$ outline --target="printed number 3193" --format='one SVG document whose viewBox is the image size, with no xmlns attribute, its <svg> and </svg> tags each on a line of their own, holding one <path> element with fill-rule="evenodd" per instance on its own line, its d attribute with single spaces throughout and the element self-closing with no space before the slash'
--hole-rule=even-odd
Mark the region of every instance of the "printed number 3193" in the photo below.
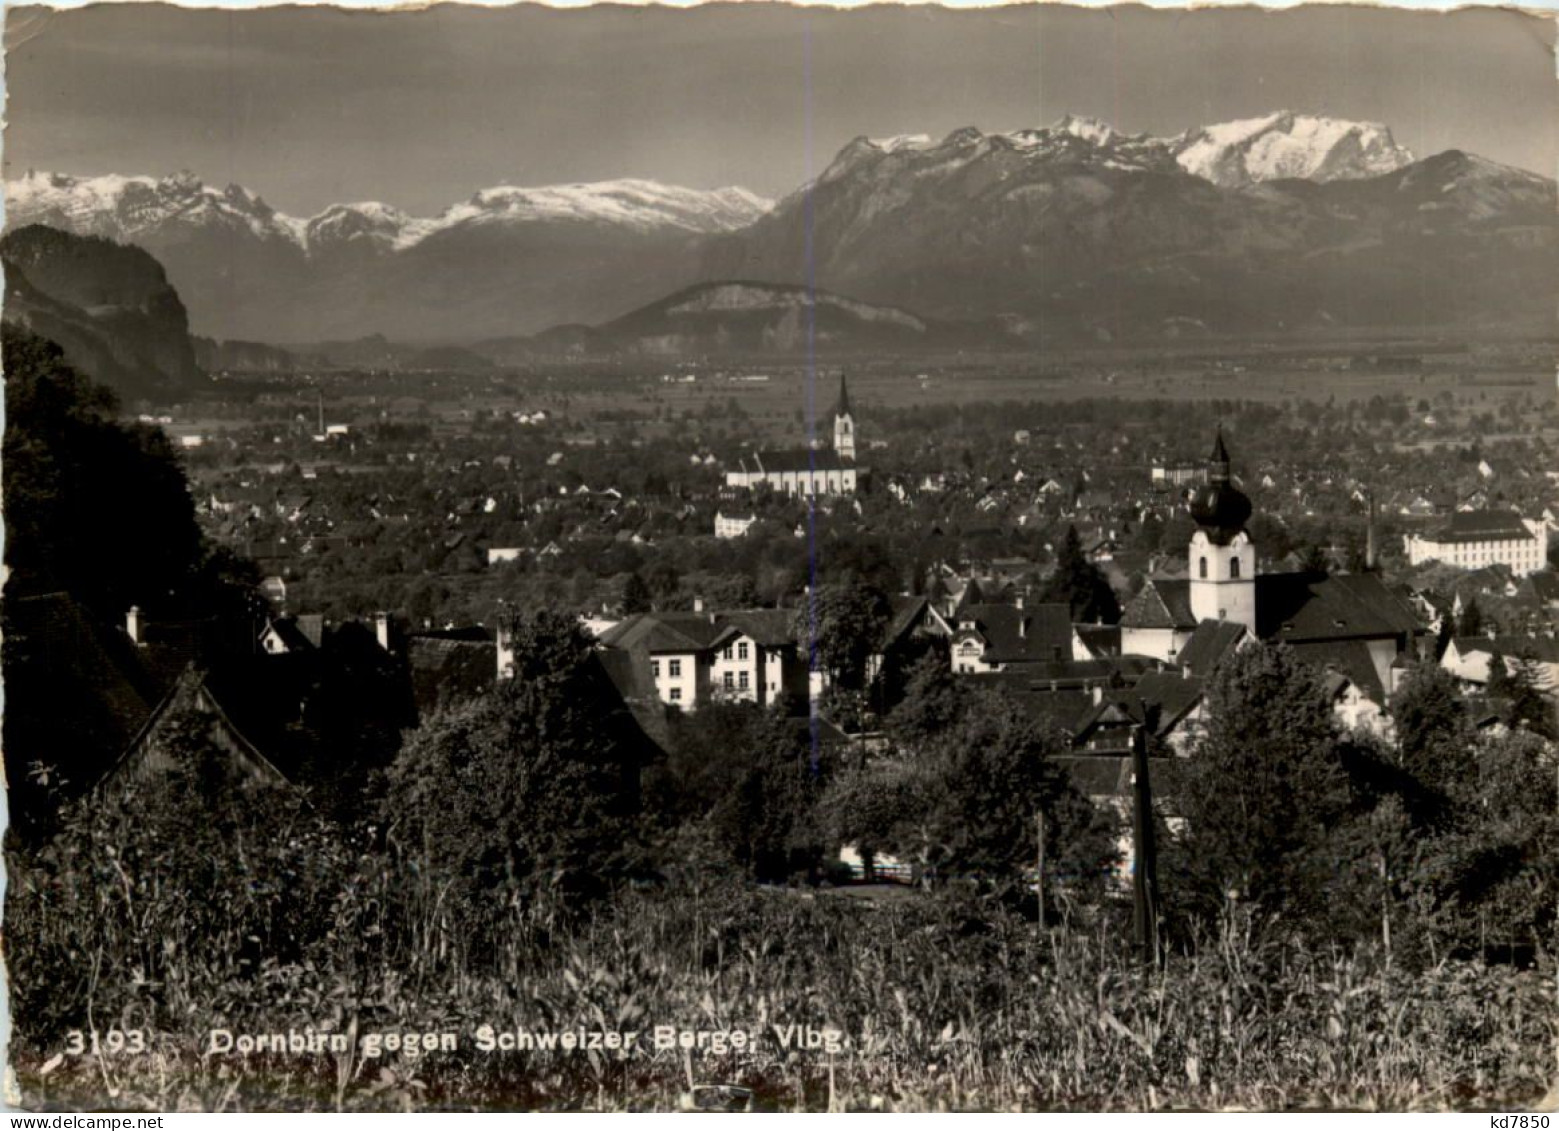
<svg viewBox="0 0 1559 1131">
<path fill-rule="evenodd" d="M 125 1052 L 133 1054 L 145 1052 L 147 1047 L 144 1031 L 137 1029 L 123 1030 L 111 1029 L 101 1035 L 95 1030 L 85 1033 L 79 1030 L 71 1030 L 66 1034 L 66 1055 L 82 1055 L 89 1052 L 94 1055 Z"/>
</svg>

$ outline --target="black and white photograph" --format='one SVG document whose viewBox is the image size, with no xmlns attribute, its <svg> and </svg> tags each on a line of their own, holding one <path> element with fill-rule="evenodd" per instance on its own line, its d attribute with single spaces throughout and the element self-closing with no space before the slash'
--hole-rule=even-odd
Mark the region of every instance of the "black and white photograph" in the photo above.
<svg viewBox="0 0 1559 1131">
<path fill-rule="evenodd" d="M 398 1112 L 1466 1112 L 1536 1131 L 1559 1109 L 1559 111 L 1555 11 L 1509 8 L 826 5 L 205 7 L 143 2 L 4 8 L 3 636 L 5 1103 L 23 1113 L 163 1114 Z"/>
</svg>

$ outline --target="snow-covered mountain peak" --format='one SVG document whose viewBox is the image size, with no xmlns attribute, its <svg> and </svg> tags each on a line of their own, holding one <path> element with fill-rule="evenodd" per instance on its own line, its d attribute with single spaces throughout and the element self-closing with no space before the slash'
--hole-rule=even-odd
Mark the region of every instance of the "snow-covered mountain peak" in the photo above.
<svg viewBox="0 0 1559 1131">
<path fill-rule="evenodd" d="M 870 146 L 885 153 L 897 152 L 903 150 L 921 150 L 933 146 L 933 140 L 929 134 L 919 133 L 864 139 Z"/>
<path fill-rule="evenodd" d="M 1293 178 L 1323 181 L 1369 177 L 1394 171 L 1414 161 L 1413 153 L 1396 143 L 1387 125 L 1302 114 L 1284 110 L 1256 118 L 1235 120 L 1194 129 L 1175 140 L 1176 160 L 1188 172 L 1229 188 L 1257 182 Z"/>
<path fill-rule="evenodd" d="M 711 190 L 695 190 L 642 179 L 625 179 L 608 181 L 533 187 L 502 185 L 479 191 L 466 202 L 449 209 L 433 223 L 438 229 L 466 222 L 491 222 L 497 220 L 548 220 L 615 224 L 639 230 L 680 229 L 692 232 L 726 232 L 747 225 L 772 207 L 772 202 L 737 186 Z"/>
<path fill-rule="evenodd" d="M 417 219 L 390 205 L 375 200 L 351 203 L 334 204 L 303 223 L 302 242 L 313 251 L 327 246 L 359 243 L 395 248 L 408 246 L 426 234 L 431 222 Z"/>
<path fill-rule="evenodd" d="M 1099 119 L 1087 116 L 1079 116 L 1068 113 L 1050 127 L 1051 132 L 1076 137 L 1099 146 L 1109 145 L 1120 136 L 1113 127 Z"/>
</svg>

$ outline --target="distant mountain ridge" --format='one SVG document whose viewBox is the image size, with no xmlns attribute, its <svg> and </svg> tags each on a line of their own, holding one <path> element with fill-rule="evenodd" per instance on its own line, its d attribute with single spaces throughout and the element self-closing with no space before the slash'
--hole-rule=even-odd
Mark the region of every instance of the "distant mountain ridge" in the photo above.
<svg viewBox="0 0 1559 1131">
<path fill-rule="evenodd" d="M 778 357 L 804 355 L 810 347 L 832 355 L 879 350 L 905 352 L 958 345 L 955 329 L 939 326 L 906 311 L 858 302 L 849 298 L 796 285 L 777 285 L 735 280 L 695 285 L 598 326 L 559 326 L 530 337 L 501 339 L 475 343 L 471 350 L 504 365 L 554 356 L 625 356 L 679 358 L 706 356 Z"/>
<path fill-rule="evenodd" d="M 355 341 L 381 333 L 398 340 L 465 342 L 526 337 L 557 326 L 599 326 L 693 286 L 742 280 L 781 288 L 811 282 L 829 293 L 935 322 L 999 326 L 1029 341 L 1151 339 L 1170 333 L 1244 334 L 1326 325 L 1510 325 L 1551 332 L 1559 267 L 1554 181 L 1455 150 L 1416 161 L 1385 125 L 1281 111 L 1162 137 L 1123 133 L 1100 120 L 1070 115 L 1044 128 L 989 134 L 968 126 L 942 137 L 856 138 L 814 180 L 776 203 L 739 189 L 691 190 L 631 179 L 594 184 L 484 190 L 430 219 L 374 202 L 333 205 L 308 220 L 285 216 L 243 187 L 211 188 L 192 178 L 74 178 L 35 173 L 7 186 L 10 223 L 38 221 L 133 242 L 157 255 L 189 304 L 196 330 L 217 339 L 268 342 Z"/>
<path fill-rule="evenodd" d="M 747 229 L 707 240 L 704 277 L 783 282 L 806 278 L 834 292 L 944 320 L 1001 318 L 1033 340 L 1151 340 L 1169 333 L 1241 334 L 1330 325 L 1519 325 L 1535 332 L 1552 332 L 1559 281 L 1559 223 L 1553 180 L 1453 150 L 1370 176 L 1342 176 L 1338 147 L 1366 152 L 1365 134 L 1334 130 L 1299 163 L 1331 179 L 1282 178 L 1248 181 L 1255 144 L 1269 129 L 1230 130 L 1216 154 L 1189 135 L 1175 142 L 1116 133 L 1100 123 L 1068 118 L 1051 129 L 989 135 L 967 127 L 940 139 L 856 139 L 811 184 L 787 197 Z M 1213 169 L 1246 162 L 1228 186 L 1186 171 L 1186 156 Z M 1403 155 L 1381 152 L 1360 161 L 1395 165 Z M 1285 158 L 1261 167 L 1274 174 L 1294 165 Z"/>
<path fill-rule="evenodd" d="M 191 339 L 196 361 L 200 368 L 208 373 L 227 371 L 260 372 L 289 372 L 310 359 L 302 358 L 283 348 L 263 343 L 231 340 L 222 341 L 196 336 Z"/>
<path fill-rule="evenodd" d="M 773 203 L 738 186 L 705 191 L 634 179 L 529 188 L 505 185 L 485 189 L 429 218 L 414 217 L 391 205 L 373 201 L 333 204 L 311 217 L 301 218 L 280 214 L 248 189 L 233 184 L 219 190 L 187 172 L 161 177 L 112 175 L 87 177 L 31 170 L 6 186 L 7 215 L 12 226 L 40 223 L 84 234 L 131 241 L 173 226 L 244 229 L 257 238 L 292 242 L 305 252 L 321 252 L 333 244 L 368 238 L 404 250 L 443 231 L 466 224 L 561 221 L 618 225 L 639 230 L 676 229 L 692 233 L 728 231 L 747 225 Z"/>
</svg>

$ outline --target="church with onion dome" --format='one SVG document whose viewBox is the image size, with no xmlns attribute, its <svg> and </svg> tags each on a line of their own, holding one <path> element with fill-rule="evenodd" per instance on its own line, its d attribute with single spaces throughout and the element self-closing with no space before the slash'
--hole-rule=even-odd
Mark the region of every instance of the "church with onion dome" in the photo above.
<svg viewBox="0 0 1559 1131">
<path fill-rule="evenodd" d="M 1262 573 L 1258 548 L 1246 528 L 1253 511 L 1251 500 L 1236 485 L 1229 452 L 1220 428 L 1207 464 L 1207 482 L 1193 492 L 1188 509 L 1197 526 L 1189 541 L 1187 576 L 1151 578 L 1124 609 L 1121 621 L 1121 652 L 1180 665 L 1193 677 L 1207 676 L 1220 656 L 1250 640 L 1288 643 L 1298 656 L 1345 682 L 1362 698 L 1382 709 L 1409 661 L 1420 657 L 1430 638 L 1409 604 L 1390 590 L 1375 572 L 1327 574 L 1302 572 Z"/>
<path fill-rule="evenodd" d="M 1208 464 L 1207 483 L 1195 491 L 1190 503 L 1190 514 L 1198 525 L 1190 543 L 1189 558 L 1191 569 L 1188 597 L 1192 615 L 1199 621 L 1212 620 L 1237 623 L 1254 633 L 1257 627 L 1255 583 L 1257 568 L 1256 549 L 1244 526 L 1253 512 L 1249 498 L 1231 483 L 1230 462 L 1220 429 Z"/>
</svg>

